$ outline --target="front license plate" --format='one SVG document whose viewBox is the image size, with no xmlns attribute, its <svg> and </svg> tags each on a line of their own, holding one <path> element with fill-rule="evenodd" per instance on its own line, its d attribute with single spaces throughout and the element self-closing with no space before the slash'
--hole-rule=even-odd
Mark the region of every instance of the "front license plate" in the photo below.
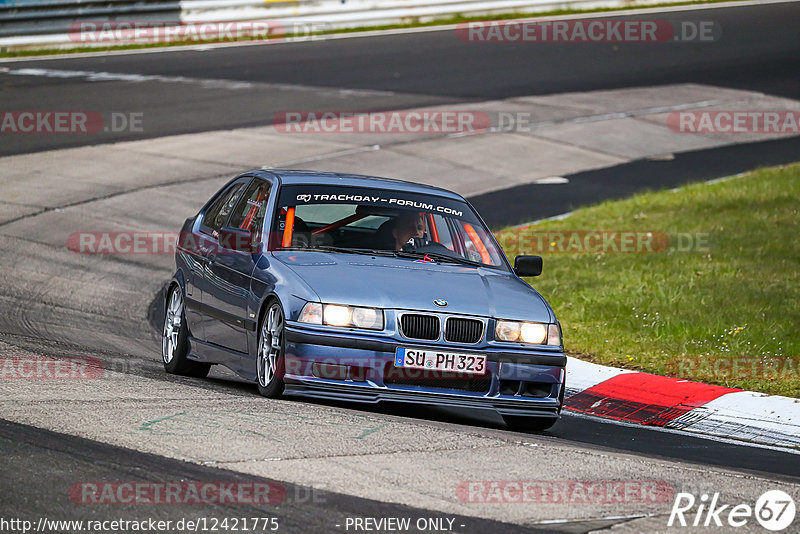
<svg viewBox="0 0 800 534">
<path fill-rule="evenodd" d="M 443 352 L 427 349 L 426 350 L 397 347 L 394 367 L 448 371 L 454 371 L 469 374 L 482 375 L 486 373 L 486 357 L 482 355 Z"/>
</svg>

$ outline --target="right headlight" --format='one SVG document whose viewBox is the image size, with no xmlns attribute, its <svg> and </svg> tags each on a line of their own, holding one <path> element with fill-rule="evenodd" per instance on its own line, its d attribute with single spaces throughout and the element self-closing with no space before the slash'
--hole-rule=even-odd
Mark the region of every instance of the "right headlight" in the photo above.
<svg viewBox="0 0 800 534">
<path fill-rule="evenodd" d="M 499 320 L 496 322 L 495 335 L 495 340 L 500 341 L 534 344 L 553 346 L 561 346 L 561 336 L 558 324 L 549 324 L 530 322 Z"/>
</svg>

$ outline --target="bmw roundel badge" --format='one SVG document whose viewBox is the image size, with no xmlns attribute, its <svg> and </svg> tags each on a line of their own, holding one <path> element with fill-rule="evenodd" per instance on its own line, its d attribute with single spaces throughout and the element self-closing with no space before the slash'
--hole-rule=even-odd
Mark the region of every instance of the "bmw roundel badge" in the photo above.
<svg viewBox="0 0 800 534">
<path fill-rule="evenodd" d="M 442 307 L 446 307 L 448 304 L 446 300 L 441 299 L 437 299 L 432 302 L 437 306 Z"/>
</svg>

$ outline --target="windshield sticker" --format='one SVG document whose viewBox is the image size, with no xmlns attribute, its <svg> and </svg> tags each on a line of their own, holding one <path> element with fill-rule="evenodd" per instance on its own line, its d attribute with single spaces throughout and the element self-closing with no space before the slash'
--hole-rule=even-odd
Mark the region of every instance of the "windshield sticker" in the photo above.
<svg viewBox="0 0 800 534">
<path fill-rule="evenodd" d="M 410 200 L 391 198 L 383 198 L 379 196 L 375 196 L 352 194 L 300 194 L 295 197 L 298 202 L 311 202 L 312 200 L 316 202 L 351 202 L 360 203 L 367 202 L 375 204 L 383 203 L 392 206 L 416 208 L 422 210 L 448 214 L 456 216 L 463 216 L 463 211 L 458 210 L 448 207 Z"/>
</svg>

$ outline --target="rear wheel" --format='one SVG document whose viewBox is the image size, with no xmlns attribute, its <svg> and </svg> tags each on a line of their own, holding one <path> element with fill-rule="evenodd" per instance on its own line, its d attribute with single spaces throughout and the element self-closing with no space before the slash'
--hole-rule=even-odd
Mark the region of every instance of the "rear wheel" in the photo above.
<svg viewBox="0 0 800 534">
<path fill-rule="evenodd" d="M 180 286 L 173 286 L 170 290 L 166 301 L 164 327 L 162 334 L 162 357 L 166 373 L 196 377 L 206 377 L 210 369 L 210 364 L 202 363 L 188 359 L 188 329 L 186 325 L 184 310 L 184 299 Z"/>
<path fill-rule="evenodd" d="M 265 397 L 274 398 L 280 397 L 284 389 L 283 377 L 284 373 L 284 316 L 279 302 L 273 302 L 269 307 L 262 321 L 258 342 L 257 365 L 257 381 L 259 393 Z"/>
<path fill-rule="evenodd" d="M 512 416 L 502 415 L 503 419 L 506 424 L 511 430 L 527 432 L 536 431 L 541 431 L 549 429 L 557 422 L 558 418 L 552 417 L 539 417 L 517 416 Z"/>
</svg>

